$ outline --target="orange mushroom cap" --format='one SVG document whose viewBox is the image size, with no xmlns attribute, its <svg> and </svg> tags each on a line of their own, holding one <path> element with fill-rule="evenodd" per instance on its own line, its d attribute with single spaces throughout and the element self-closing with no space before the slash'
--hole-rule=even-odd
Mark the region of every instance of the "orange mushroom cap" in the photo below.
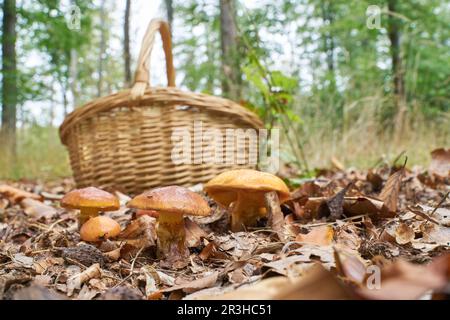
<svg viewBox="0 0 450 320">
<path fill-rule="evenodd" d="M 200 216 L 208 216 L 211 210 L 206 201 L 202 196 L 183 187 L 175 186 L 168 186 L 166 187 L 156 188 L 137 196 L 130 201 L 127 205 L 127 207 L 145 210 L 152 210 L 164 212 Z"/>
<path fill-rule="evenodd" d="M 211 180 L 204 186 L 204 190 L 217 202 L 222 205 L 228 207 L 233 202 L 237 201 L 237 194 L 239 191 L 256 192 L 264 192 L 277 191 L 281 203 L 289 199 L 290 195 L 289 189 L 282 179 L 270 173 L 249 169 L 238 169 L 224 172 L 220 174 Z"/>
<path fill-rule="evenodd" d="M 120 206 L 119 200 L 113 195 L 108 192 L 102 190 L 94 187 L 88 187 L 86 188 L 73 190 L 66 194 L 61 200 L 61 206 L 65 208 L 73 209 L 88 208 L 98 208 L 99 210 L 106 211 L 118 210 Z"/>
<path fill-rule="evenodd" d="M 104 216 L 98 216 L 93 218 L 92 218 L 83 224 L 80 230 L 80 236 L 83 241 L 91 242 L 95 242 L 111 238 L 116 237 L 121 231 L 120 225 L 114 220 L 108 217 Z"/>
</svg>

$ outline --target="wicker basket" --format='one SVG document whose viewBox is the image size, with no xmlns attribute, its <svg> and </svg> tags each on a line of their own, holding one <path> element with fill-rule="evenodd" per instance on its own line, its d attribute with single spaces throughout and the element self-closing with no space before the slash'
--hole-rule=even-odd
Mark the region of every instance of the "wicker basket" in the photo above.
<svg viewBox="0 0 450 320">
<path fill-rule="evenodd" d="M 118 190 L 131 194 L 136 194 L 153 187 L 175 184 L 185 186 L 203 183 L 223 171 L 232 168 L 250 168 L 255 165 L 246 164 L 242 165 L 215 163 L 187 164 L 174 164 L 171 157 L 173 146 L 171 137 L 174 129 L 187 128 L 193 138 L 194 122 L 201 121 L 204 128 L 213 128 L 222 130 L 240 128 L 244 129 L 251 128 L 258 129 L 263 127 L 261 120 L 252 112 L 229 100 L 208 95 L 182 91 L 174 87 L 175 75 L 173 65 L 170 34 L 168 24 L 160 20 L 153 20 L 146 31 L 139 56 L 134 85 L 130 88 L 111 95 L 94 100 L 77 109 L 67 116 L 60 128 L 60 140 L 68 147 L 73 174 L 78 187 L 93 186 Z M 159 30 L 165 51 L 168 88 L 149 87 L 149 75 L 148 62 L 153 46 L 155 35 Z"/>
</svg>

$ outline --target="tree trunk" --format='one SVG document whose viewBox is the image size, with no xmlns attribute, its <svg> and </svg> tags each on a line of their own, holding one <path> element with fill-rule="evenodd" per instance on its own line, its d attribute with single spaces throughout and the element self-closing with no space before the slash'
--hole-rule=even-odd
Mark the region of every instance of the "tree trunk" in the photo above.
<svg viewBox="0 0 450 320">
<path fill-rule="evenodd" d="M 123 52 L 125 64 L 125 77 L 124 82 L 125 80 L 125 86 L 127 87 L 131 85 L 131 66 L 130 43 L 130 18 L 131 4 L 131 0 L 126 0 L 126 4 L 124 20 L 124 52 Z"/>
<path fill-rule="evenodd" d="M 400 28 L 398 18 L 391 15 L 390 14 L 388 24 L 388 34 L 390 41 L 390 51 L 391 55 L 392 71 L 394 94 L 395 104 L 396 102 L 397 114 L 395 124 L 396 138 L 400 138 L 403 131 L 404 123 L 404 119 L 406 111 L 406 101 L 404 85 L 404 74 L 402 66 L 403 65 L 400 46 Z M 393 13 L 397 12 L 397 0 L 388 0 L 388 10 Z"/>
<path fill-rule="evenodd" d="M 16 47 L 16 0 L 4 0 L 3 5 L 2 52 L 2 131 L 1 129 L 3 144 L 6 146 L 5 151 L 13 158 L 16 156 L 16 123 L 17 88 Z"/>
<path fill-rule="evenodd" d="M 170 26 L 171 31 L 172 30 L 173 18 L 173 1 L 171 0 L 165 0 L 165 5 L 167 14 L 167 18 Z"/>
<path fill-rule="evenodd" d="M 104 56 L 106 49 L 106 32 L 104 24 L 105 22 L 106 17 L 105 6 L 105 0 L 102 0 L 100 10 L 100 33 L 101 31 L 100 38 L 99 52 L 98 69 L 98 73 L 97 92 L 97 96 L 100 97 L 102 96 L 103 88 L 103 72 Z"/>
<path fill-rule="evenodd" d="M 328 72 L 334 76 L 334 68 L 335 70 L 334 62 L 334 58 L 335 44 L 333 36 L 328 30 L 324 35 L 323 40 L 324 46 L 324 50 L 326 54 L 326 59 Z M 321 1 L 321 5 L 322 17 L 323 21 L 328 23 L 328 25 L 333 25 L 334 19 L 332 8 L 332 3 L 329 1 Z"/>
<path fill-rule="evenodd" d="M 70 53 L 70 68 L 69 72 L 70 80 L 70 88 L 72 96 L 73 102 L 72 109 L 75 109 L 78 105 L 78 99 L 77 82 L 77 78 L 78 74 L 77 65 L 78 54 L 76 50 L 71 48 Z M 65 110 L 64 115 L 65 117 L 67 114 L 67 110 Z"/>
<path fill-rule="evenodd" d="M 67 92 L 68 86 L 65 82 L 64 79 L 60 79 L 60 82 L 62 90 L 61 89 L 62 93 L 63 107 L 63 112 L 65 115 L 68 114 L 68 103 Z"/>
<path fill-rule="evenodd" d="M 223 94 L 233 100 L 238 101 L 241 95 L 241 76 L 239 64 L 237 57 L 238 52 L 236 19 L 236 13 L 234 0 L 220 0 L 220 24 L 221 22 L 220 31 L 221 39 L 222 61 L 222 70 L 223 72 L 222 87 Z"/>
</svg>

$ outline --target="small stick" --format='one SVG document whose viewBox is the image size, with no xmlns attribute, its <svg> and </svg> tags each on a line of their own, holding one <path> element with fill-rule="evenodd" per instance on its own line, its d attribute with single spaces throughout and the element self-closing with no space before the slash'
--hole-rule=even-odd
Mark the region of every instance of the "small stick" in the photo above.
<svg viewBox="0 0 450 320">
<path fill-rule="evenodd" d="M 438 204 L 433 210 L 430 214 L 430 217 L 434 215 L 434 214 L 437 210 L 444 202 L 448 196 L 450 192 L 449 190 L 446 194 L 441 200 Z"/>
<path fill-rule="evenodd" d="M 82 284 L 89 280 L 93 278 L 95 278 L 101 275 L 101 272 L 100 265 L 97 263 L 91 266 L 87 269 L 82 272 L 72 276 L 67 280 L 67 294 L 69 297 L 73 295 L 74 290 L 80 288 Z"/>
<path fill-rule="evenodd" d="M 337 221 L 333 221 L 335 222 L 324 222 L 312 224 L 302 224 L 296 223 L 292 225 L 299 225 L 306 228 L 309 227 L 313 227 L 325 225 L 333 225 L 337 224 Z M 368 214 L 364 214 L 355 216 L 351 217 L 348 217 L 343 219 L 339 219 L 339 221 L 349 221 L 358 219 L 364 217 L 368 216 Z"/>
<path fill-rule="evenodd" d="M 126 281 L 132 276 L 134 271 L 134 267 L 136 260 L 144 248 L 145 247 L 141 247 L 138 252 L 137 252 L 135 257 L 133 259 L 130 267 L 130 271 L 128 276 L 123 279 L 117 284 L 113 287 L 115 288 L 119 286 Z"/>
</svg>

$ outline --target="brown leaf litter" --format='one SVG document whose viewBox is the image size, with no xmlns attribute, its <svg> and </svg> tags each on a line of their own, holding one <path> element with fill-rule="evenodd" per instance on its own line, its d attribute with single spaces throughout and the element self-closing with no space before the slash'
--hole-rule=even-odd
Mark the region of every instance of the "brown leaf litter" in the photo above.
<svg viewBox="0 0 450 320">
<path fill-rule="evenodd" d="M 266 194 L 268 219 L 259 223 L 258 227 L 235 233 L 229 232 L 229 214 L 209 199 L 212 210 L 211 217 L 185 218 L 186 240 L 190 253 L 188 265 L 178 270 L 165 266 L 156 257 L 156 226 L 158 217 L 152 212 L 138 212 L 125 208 L 130 195 L 118 194 L 122 208 L 107 214 L 121 225 L 122 231 L 117 238 L 90 244 L 80 241 L 75 212 L 60 208 L 59 199 L 74 186 L 69 180 L 48 184 L 28 182 L 0 182 L 0 298 L 5 299 L 205 299 L 408 299 L 448 297 L 450 229 L 449 171 L 450 159 L 449 150 L 438 149 L 432 152 L 432 161 L 427 170 L 380 166 L 367 171 L 345 170 L 336 158 L 333 163 L 336 170 L 321 170 L 322 175 L 304 182 L 292 191 L 290 200 L 280 206 L 277 194 Z"/>
</svg>

